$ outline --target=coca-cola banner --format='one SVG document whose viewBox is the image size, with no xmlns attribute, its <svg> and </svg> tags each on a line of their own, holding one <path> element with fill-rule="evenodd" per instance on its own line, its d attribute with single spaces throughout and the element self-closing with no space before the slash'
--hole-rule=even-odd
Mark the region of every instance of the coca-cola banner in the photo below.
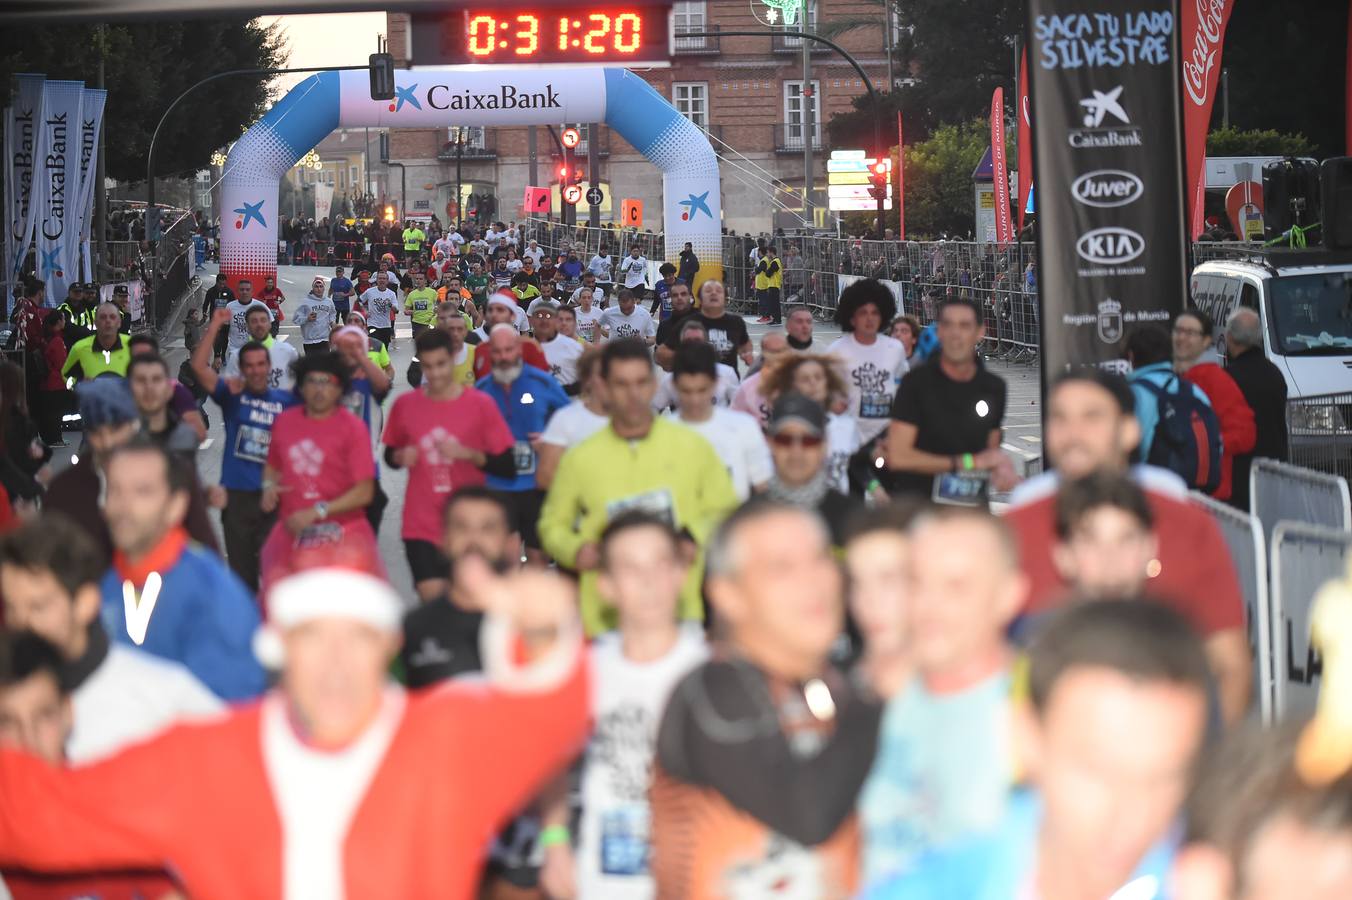
<svg viewBox="0 0 1352 900">
<path fill-rule="evenodd" d="M 993 94 L 990 113 L 990 136 L 994 187 L 995 207 L 996 241 L 1002 244 L 1013 242 L 1013 230 L 1010 212 L 1008 170 L 1006 157 L 1003 91 L 1001 87 L 996 87 Z"/>
<path fill-rule="evenodd" d="M 1233 0 L 1181 0 L 1180 19 L 1181 64 L 1184 95 L 1184 131 L 1190 238 L 1196 240 L 1205 227 L 1204 195 L 1205 185 L 1203 174 L 1206 152 L 1206 140 L 1221 69 L 1222 45 Z"/>
<path fill-rule="evenodd" d="M 1030 90 L 1036 116 L 1032 123 L 1039 238 L 1039 285 L 1044 372 L 1049 376 L 1073 366 L 1094 365 L 1125 372 L 1124 338 L 1136 324 L 1167 321 L 1185 305 L 1186 277 L 1180 100 L 1176 4 L 1170 0 L 1028 0 Z"/>
<path fill-rule="evenodd" d="M 1033 175 L 1031 125 L 1031 106 L 1028 89 L 1027 49 L 1021 53 L 1017 94 L 1018 103 L 1017 112 L 1017 149 L 1018 201 L 1017 206 L 1018 224 L 1020 231 L 1024 227 L 1029 195 L 1033 184 Z"/>
</svg>

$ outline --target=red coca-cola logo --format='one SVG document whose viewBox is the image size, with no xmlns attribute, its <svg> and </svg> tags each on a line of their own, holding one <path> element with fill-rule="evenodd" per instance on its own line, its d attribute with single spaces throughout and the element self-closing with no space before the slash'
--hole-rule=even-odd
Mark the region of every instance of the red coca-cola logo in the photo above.
<svg viewBox="0 0 1352 900">
<path fill-rule="evenodd" d="M 1190 100 L 1201 108 L 1207 104 L 1212 71 L 1221 48 L 1221 42 L 1226 12 L 1225 0 L 1195 0 L 1197 20 L 1191 51 L 1183 63 L 1184 84 Z"/>
</svg>

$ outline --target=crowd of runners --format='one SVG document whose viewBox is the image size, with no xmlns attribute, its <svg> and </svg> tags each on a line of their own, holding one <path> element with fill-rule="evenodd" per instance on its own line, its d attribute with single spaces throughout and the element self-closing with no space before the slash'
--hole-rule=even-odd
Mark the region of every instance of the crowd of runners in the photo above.
<svg viewBox="0 0 1352 900">
<path fill-rule="evenodd" d="M 930 328 L 899 315 L 888 286 L 865 278 L 841 292 L 832 340 L 807 308 L 780 305 L 773 245 L 757 269 L 764 333 L 758 344 L 690 248 L 659 266 L 634 247 L 582 258 L 495 226 L 427 239 L 404 231 L 405 252 L 315 278 L 305 296 L 285 297 L 275 278 L 218 280 L 205 294 L 187 363 L 174 371 L 153 337 L 126 334 L 116 307 L 72 296 L 53 312 L 39 280 L 28 281 L 14 322 L 30 388 L 0 405 L 7 455 L 0 512 L 0 877 L 15 898 L 799 898 L 1330 900 L 1352 896 L 1352 741 L 1329 720 L 1255 727 L 1251 653 L 1237 572 L 1214 521 L 1192 504 L 1178 473 L 1140 461 L 1155 427 L 1141 418 L 1140 387 L 1105 371 L 1066 372 L 1046 386 L 1045 473 L 1022 481 L 1000 444 L 1008 390 L 981 359 L 982 311 L 971 299 L 949 297 Z M 30 434 L 14 462 L 19 420 L 50 421 L 68 378 L 82 425 L 78 462 L 51 476 L 40 466 L 62 434 Z M 218 479 L 203 479 L 197 448 L 215 420 L 224 452 Z M 401 517 L 386 515 L 392 471 L 406 471 Z M 378 532 L 399 529 L 403 558 L 382 555 Z M 411 339 L 414 361 L 396 372 L 389 349 Z M 414 594 L 401 597 L 389 584 L 396 567 L 409 571 Z M 72 338 L 67 359 L 48 349 L 53 335 Z"/>
</svg>

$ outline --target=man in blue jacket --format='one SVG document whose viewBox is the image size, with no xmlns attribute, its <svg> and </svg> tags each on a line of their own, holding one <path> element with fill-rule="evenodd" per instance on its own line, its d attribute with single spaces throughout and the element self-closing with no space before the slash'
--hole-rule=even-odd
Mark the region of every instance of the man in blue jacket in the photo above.
<svg viewBox="0 0 1352 900">
<path fill-rule="evenodd" d="M 113 452 L 106 465 L 105 514 L 114 545 L 113 564 L 101 581 L 102 621 L 112 640 L 182 664 L 223 700 L 249 699 L 265 689 L 264 672 L 253 654 L 252 641 L 260 621 L 256 604 L 246 587 L 215 553 L 191 541 L 182 524 L 187 508 L 191 471 L 143 436 Z"/>
<path fill-rule="evenodd" d="M 491 374 L 479 380 L 475 386 L 495 400 L 511 431 L 515 442 L 512 450 L 516 474 L 509 478 L 488 474 L 486 485 L 498 494 L 511 511 L 511 528 L 522 536 L 528 562 L 534 565 L 544 565 L 545 559 L 537 528 L 543 497 L 536 483 L 536 445 L 550 417 L 572 401 L 551 374 L 524 364 L 520 336 L 512 326 L 494 326 L 489 336 L 488 349 L 492 365 Z"/>
<path fill-rule="evenodd" d="M 1034 787 L 1012 797 L 1003 820 L 987 833 L 972 835 L 920 859 L 910 870 L 864 894 L 866 900 L 1014 900 L 1037 897 L 1047 900 L 1097 900 L 1110 897 L 1137 900 L 1163 900 L 1171 896 L 1167 879 L 1181 832 L 1178 818 L 1205 735 L 1209 673 L 1202 645 L 1185 621 L 1174 611 L 1148 600 L 1090 601 L 1058 613 L 1035 638 L 1029 657 L 1026 705 L 1015 710 L 1013 732 L 1019 757 Z"/>
</svg>

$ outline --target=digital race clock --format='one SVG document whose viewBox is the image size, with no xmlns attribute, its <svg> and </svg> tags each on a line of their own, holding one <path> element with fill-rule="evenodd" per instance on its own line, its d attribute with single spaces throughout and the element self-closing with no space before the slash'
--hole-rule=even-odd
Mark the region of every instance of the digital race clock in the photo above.
<svg viewBox="0 0 1352 900">
<path fill-rule="evenodd" d="M 546 1 L 529 7 L 512 3 L 471 5 L 440 16 L 413 15 L 412 41 L 414 64 L 508 64 L 573 63 L 620 64 L 666 62 L 669 58 L 669 4 L 618 5 L 552 4 Z"/>
</svg>

